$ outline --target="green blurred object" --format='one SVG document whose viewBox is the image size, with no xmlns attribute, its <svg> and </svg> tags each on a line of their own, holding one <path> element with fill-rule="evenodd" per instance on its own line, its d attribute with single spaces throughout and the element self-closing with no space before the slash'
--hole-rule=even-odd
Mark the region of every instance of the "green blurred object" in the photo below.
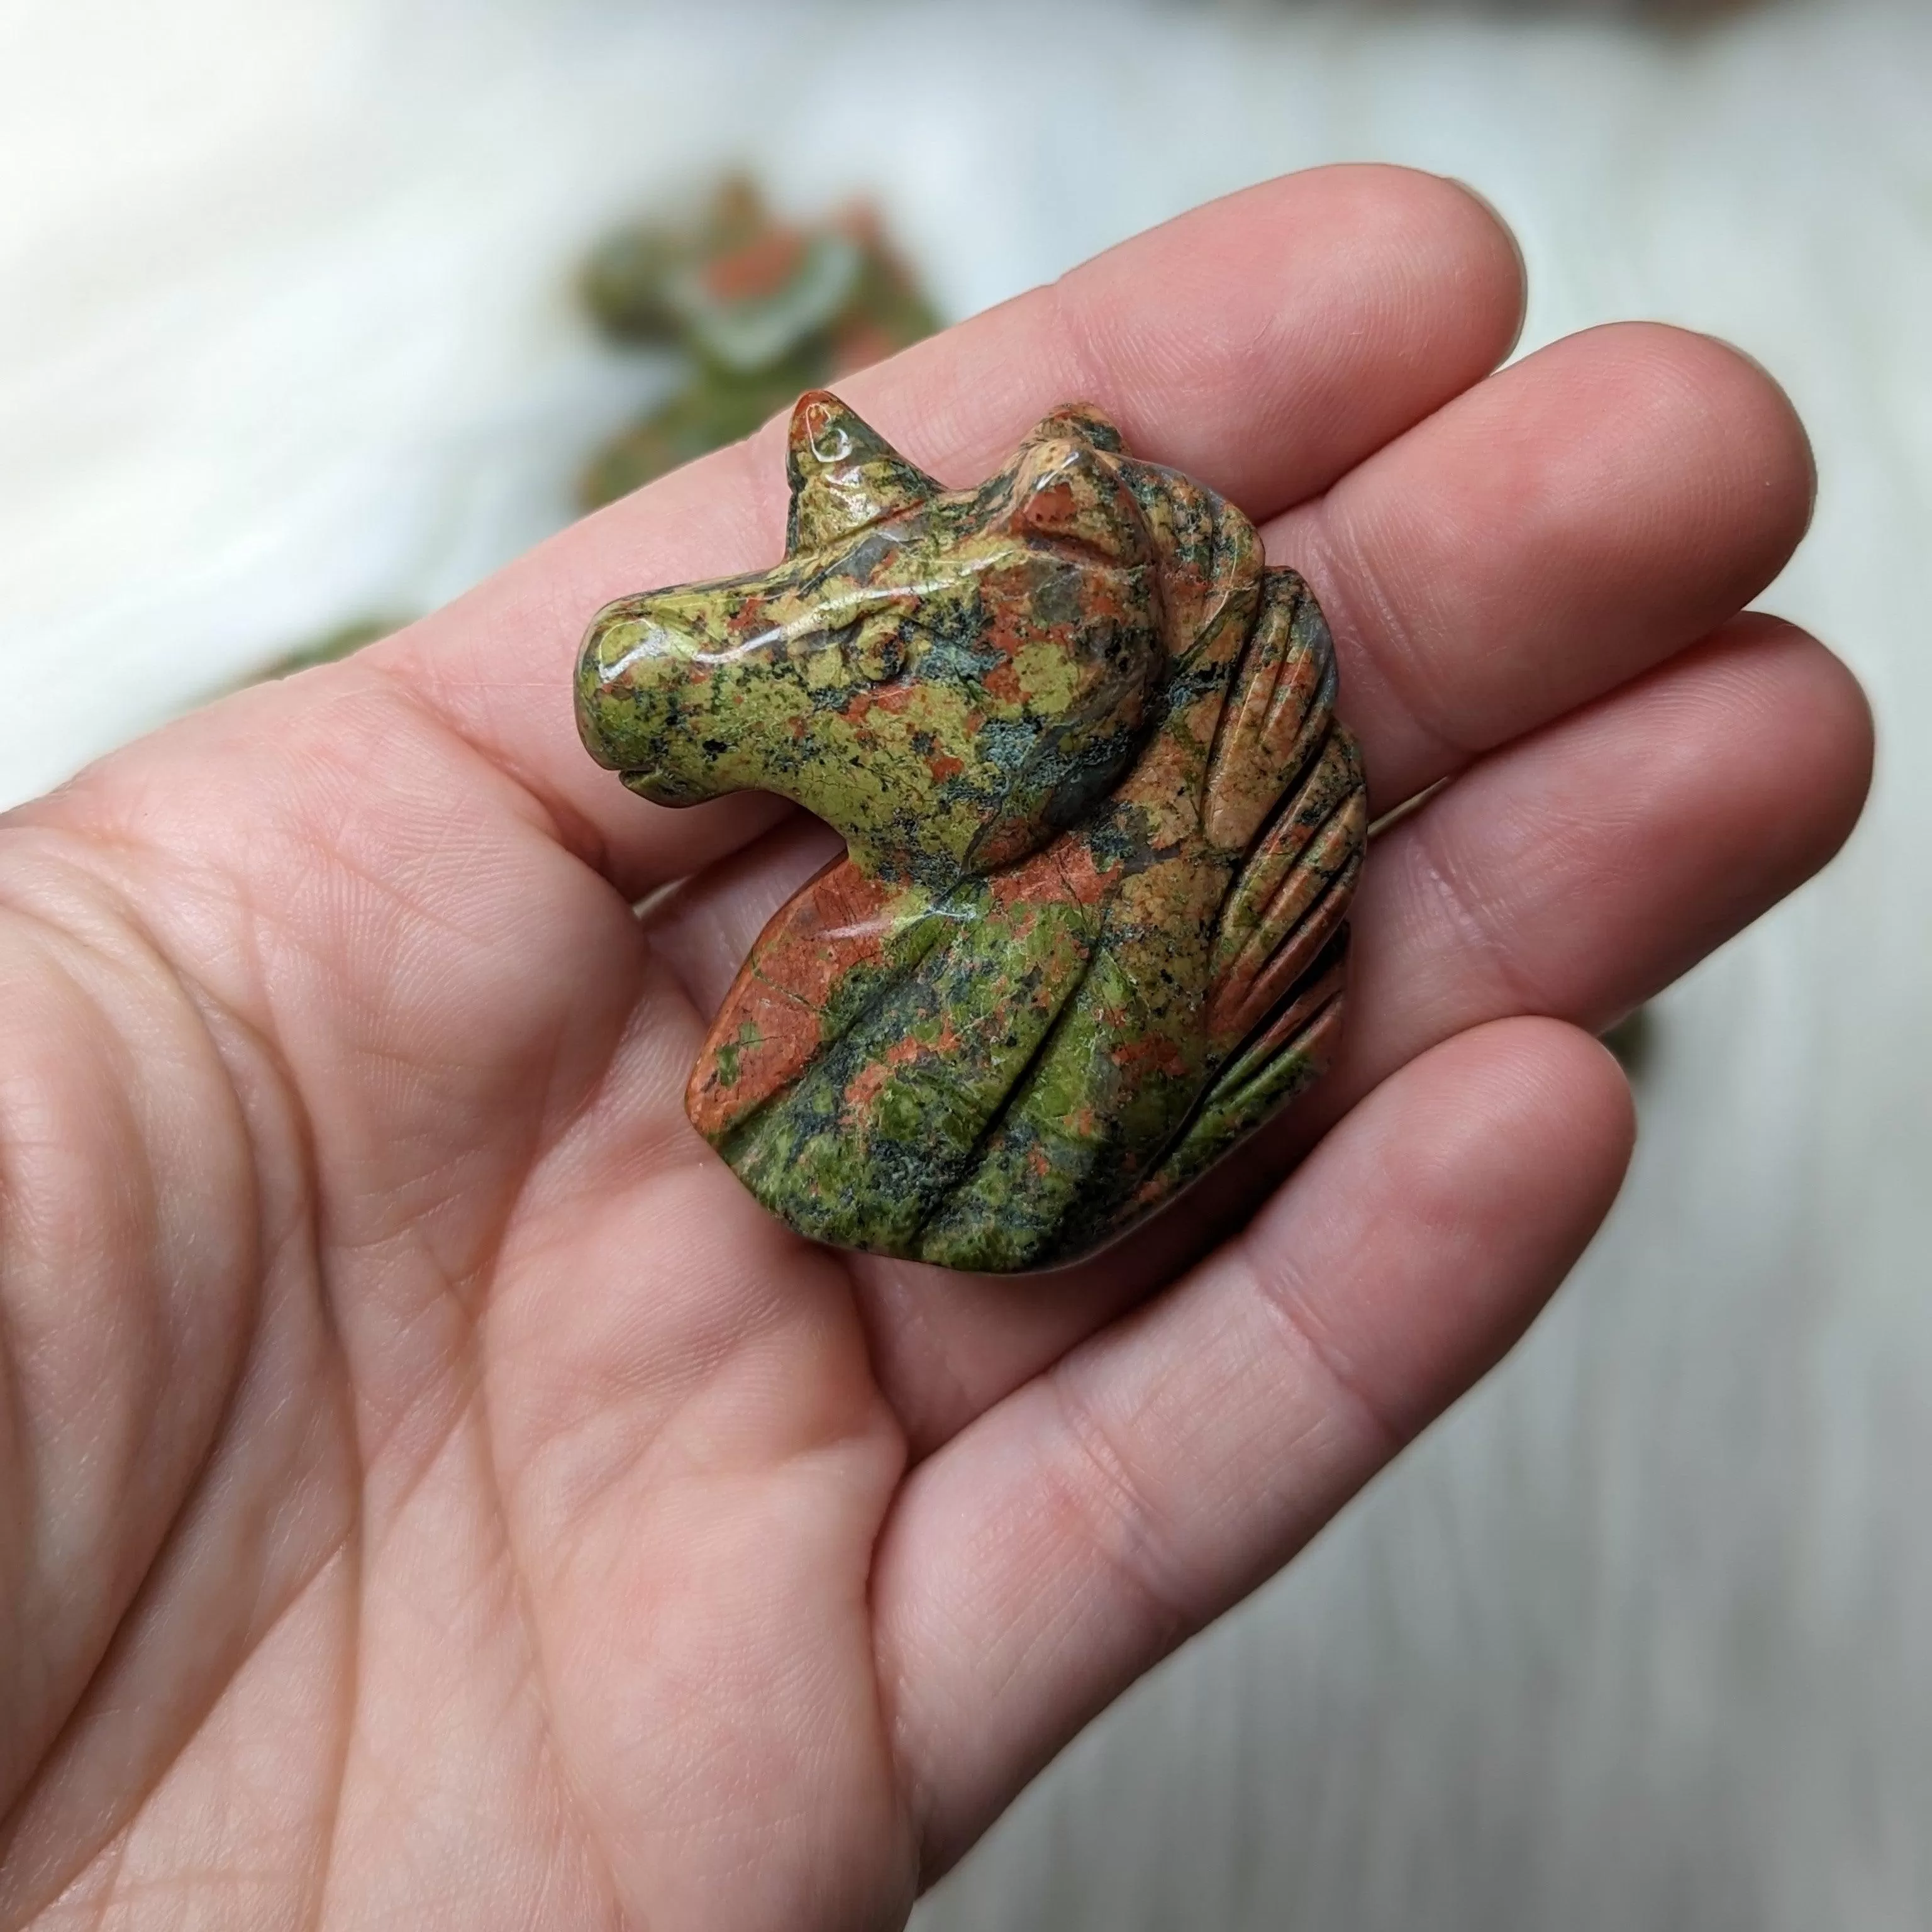
<svg viewBox="0 0 1932 1932">
<path fill-rule="evenodd" d="M 346 656 L 356 650 L 400 629 L 412 620 L 392 616 L 364 616 L 346 621 L 308 643 L 288 650 L 242 681 L 246 684 L 270 681 Z"/>
<path fill-rule="evenodd" d="M 854 203 L 820 223 L 800 226 L 777 220 L 749 178 L 736 174 L 724 181 L 698 217 L 687 224 L 643 223 L 611 236 L 593 253 L 580 283 L 586 305 L 614 341 L 680 348 L 689 368 L 681 387 L 596 454 L 580 480 L 580 500 L 586 509 L 612 500 L 676 466 L 752 432 L 800 395 L 931 334 L 940 324 L 930 303 L 884 239 L 874 210 Z"/>
<path fill-rule="evenodd" d="M 1633 1081 L 1642 1076 L 1654 1057 L 1657 1044 L 1655 1022 L 1648 1006 L 1642 1006 L 1631 1012 L 1604 1032 L 1600 1038 Z"/>
</svg>

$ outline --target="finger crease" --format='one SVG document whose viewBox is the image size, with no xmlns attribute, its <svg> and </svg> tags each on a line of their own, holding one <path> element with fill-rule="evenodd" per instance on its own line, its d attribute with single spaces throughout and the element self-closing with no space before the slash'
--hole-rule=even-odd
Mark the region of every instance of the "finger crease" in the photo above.
<svg viewBox="0 0 1932 1932">
<path fill-rule="evenodd" d="M 1252 1234 L 1244 1236 L 1238 1253 L 1255 1300 L 1279 1329 L 1296 1356 L 1318 1375 L 1330 1393 L 1373 1437 L 1381 1460 L 1392 1457 L 1409 1440 L 1409 1432 L 1399 1426 L 1360 1381 L 1352 1364 L 1305 1318 L 1305 1282 L 1292 1262 L 1284 1258 L 1263 1264 Z"/>
<path fill-rule="evenodd" d="M 1358 544 L 1346 541 L 1327 518 L 1314 522 L 1295 566 L 1304 577 L 1320 583 L 1319 602 L 1332 633 L 1344 646 L 1344 654 L 1365 662 L 1399 708 L 1412 735 L 1422 740 L 1420 758 L 1412 749 L 1408 761 L 1439 773 L 1461 769 L 1490 748 L 1454 730 L 1447 721 L 1449 708 L 1439 700 L 1425 668 L 1426 658 L 1374 565 Z"/>
<path fill-rule="evenodd" d="M 1516 952 L 1507 942 L 1481 897 L 1460 875 L 1443 841 L 1438 806 L 1420 812 L 1409 827 L 1408 859 L 1463 948 L 1478 957 L 1500 994 L 1501 1003 L 1495 1018 L 1505 1012 L 1563 1017 L 1521 964 Z"/>
<path fill-rule="evenodd" d="M 1178 1641 L 1200 1620 L 1174 1550 L 1174 1538 L 1093 1405 L 1076 1391 L 1066 1373 L 1056 1372 L 1049 1379 L 1067 1442 L 1077 1460 L 1078 1468 L 1066 1472 L 1063 1485 L 1085 1527 L 1089 1545 L 1147 1607 L 1164 1647 Z"/>
</svg>

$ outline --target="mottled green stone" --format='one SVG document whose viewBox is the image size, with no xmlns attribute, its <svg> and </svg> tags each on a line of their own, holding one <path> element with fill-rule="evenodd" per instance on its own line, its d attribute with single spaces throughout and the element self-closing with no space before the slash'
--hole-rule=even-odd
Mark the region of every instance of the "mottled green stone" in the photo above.
<svg viewBox="0 0 1932 1932">
<path fill-rule="evenodd" d="M 1047 418 L 1003 470 L 975 490 L 943 490 L 830 394 L 812 393 L 793 414 L 788 554 L 775 570 L 620 599 L 593 621 L 578 666 L 577 715 L 586 747 L 643 796 L 676 806 L 755 788 L 793 798 L 843 834 L 848 849 L 773 918 L 740 973 L 691 1078 L 691 1118 L 764 1204 L 804 1234 L 837 1245 L 988 1271 L 1049 1268 L 1090 1252 L 1171 1197 L 1320 1076 L 1339 1034 L 1349 902 L 1366 838 L 1365 784 L 1354 741 L 1336 719 L 1334 650 L 1315 598 L 1293 571 L 1266 568 L 1252 525 L 1233 505 L 1180 473 L 1132 458 L 1106 418 L 1078 406 Z"/>
</svg>

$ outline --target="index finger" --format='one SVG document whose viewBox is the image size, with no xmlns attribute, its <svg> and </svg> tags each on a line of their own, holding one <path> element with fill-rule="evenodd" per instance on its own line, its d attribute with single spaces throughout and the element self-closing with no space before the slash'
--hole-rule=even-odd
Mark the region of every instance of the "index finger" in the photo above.
<svg viewBox="0 0 1932 1932">
<path fill-rule="evenodd" d="M 1514 242 L 1486 206 L 1453 182 L 1402 169 L 1351 166 L 1288 176 L 1215 202 L 1125 242 L 1069 273 L 839 384 L 841 392 L 914 461 L 950 484 L 978 482 L 1042 415 L 1070 400 L 1095 402 L 1116 419 L 1135 454 L 1182 469 L 1232 499 L 1258 522 L 1323 489 L 1366 456 L 1488 374 L 1510 350 L 1522 314 L 1522 272 Z M 776 807 L 739 798 L 674 814 L 626 793 L 582 753 L 572 715 L 570 671 L 586 623 L 603 603 L 631 592 L 762 567 L 782 552 L 785 496 L 781 425 L 690 466 L 564 532 L 454 604 L 366 654 L 538 798 L 572 844 L 633 894 L 719 858 L 770 821 Z"/>
</svg>

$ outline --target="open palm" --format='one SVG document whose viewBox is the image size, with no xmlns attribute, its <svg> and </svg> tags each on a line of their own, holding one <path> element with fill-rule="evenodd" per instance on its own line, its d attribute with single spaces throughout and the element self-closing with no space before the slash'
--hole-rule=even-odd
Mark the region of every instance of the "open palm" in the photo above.
<svg viewBox="0 0 1932 1932">
<path fill-rule="evenodd" d="M 626 794 L 576 744 L 568 674 L 585 620 L 617 593 L 770 563 L 782 541 L 780 445 L 767 433 L 581 524 L 450 609 L 350 662 L 230 700 L 122 752 L 0 824 L 0 1925 L 858 1928 L 890 1926 L 1058 1747 L 1139 1672 L 1267 1576 L 1518 1334 L 1588 1238 L 1617 1189 L 1631 1130 L 1622 1077 L 1590 1038 L 1822 863 L 1856 817 L 1869 757 L 1861 696 L 1823 648 L 1772 620 L 1738 616 L 1802 534 L 1811 486 L 1803 434 L 1767 378 L 1706 338 L 1635 326 L 1571 338 L 1496 375 L 1521 314 L 1519 260 L 1486 209 L 1432 177 L 1354 169 L 1292 178 L 1199 211 L 850 382 L 850 400 L 946 483 L 976 481 L 1051 406 L 1087 398 L 1115 416 L 1136 452 L 1190 471 L 1242 506 L 1322 598 L 1380 812 L 1452 781 L 1378 837 L 1359 895 L 1350 1030 L 1340 1065 L 1311 1102 L 1132 1242 L 1061 1278 L 985 1281 L 814 1250 L 765 1216 L 684 1123 L 681 1090 L 709 1012 L 764 918 L 824 855 L 824 832 L 761 799 L 672 814 Z"/>
</svg>

